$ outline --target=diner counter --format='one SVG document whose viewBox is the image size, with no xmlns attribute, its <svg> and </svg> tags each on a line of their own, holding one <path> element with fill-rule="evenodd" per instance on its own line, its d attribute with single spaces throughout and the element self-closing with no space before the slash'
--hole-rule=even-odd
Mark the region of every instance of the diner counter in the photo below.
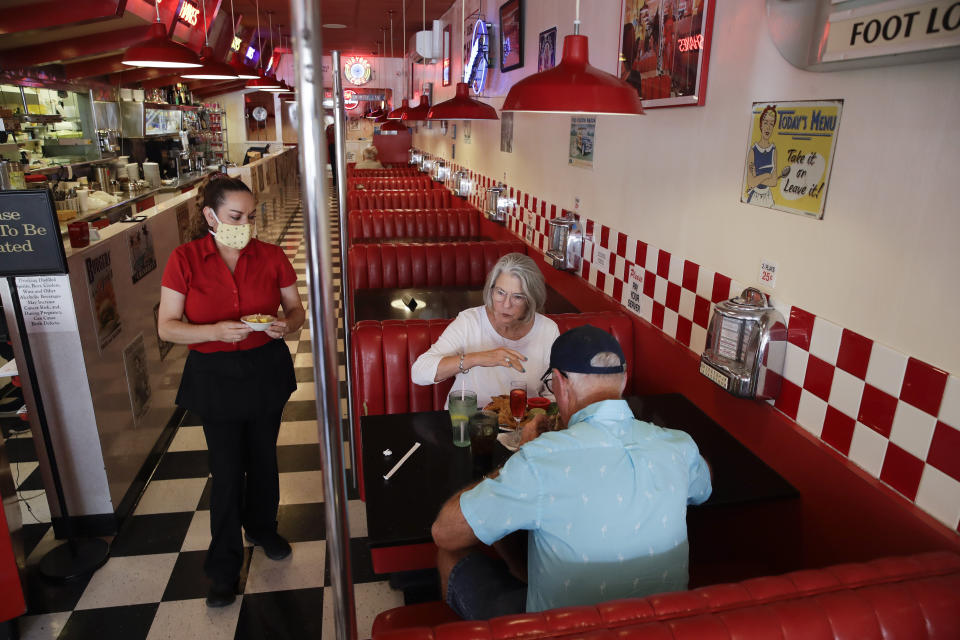
<svg viewBox="0 0 960 640">
<path fill-rule="evenodd" d="M 65 243 L 68 274 L 16 279 L 50 431 L 60 469 L 66 501 L 73 523 L 86 535 L 103 535 L 115 532 L 119 519 L 130 511 L 181 413 L 174 402 L 188 348 L 159 340 L 157 322 L 162 275 L 169 255 L 177 246 L 194 238 L 207 227 L 198 210 L 196 183 L 206 175 L 193 175 L 165 189 L 170 197 L 137 210 L 143 221 L 115 222 L 99 230 L 100 238 L 81 248 Z M 292 152 L 284 150 L 260 160 L 268 175 L 282 177 L 256 192 L 258 208 L 266 213 L 265 218 L 282 215 L 284 193 L 294 191 L 295 169 L 278 170 L 274 165 L 295 162 Z M 40 433 L 28 378 L 23 378 L 33 434 Z M 0 286 L 8 326 L 16 326 L 9 287 Z M 39 463 L 45 488 L 52 496 L 53 484 L 43 451 Z M 59 533 L 62 523 L 55 499 L 50 501 L 54 525 Z M 19 362 L 23 357 L 22 346 L 14 335 L 14 353 Z M 153 194 L 137 194 L 140 202 L 163 195 L 160 190 Z M 43 439 L 35 437 L 39 449 Z"/>
</svg>

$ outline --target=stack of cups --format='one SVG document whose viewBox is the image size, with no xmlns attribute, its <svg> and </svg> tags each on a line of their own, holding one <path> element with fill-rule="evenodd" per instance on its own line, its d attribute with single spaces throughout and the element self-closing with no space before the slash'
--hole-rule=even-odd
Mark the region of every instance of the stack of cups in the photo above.
<svg viewBox="0 0 960 640">
<path fill-rule="evenodd" d="M 80 213 L 84 213 L 88 211 L 88 206 L 89 189 L 85 188 L 77 189 L 77 198 L 79 210 Z"/>
<path fill-rule="evenodd" d="M 143 168 L 144 179 L 149 182 L 152 186 L 156 187 L 160 186 L 161 182 L 159 167 L 158 163 L 154 162 L 144 162 L 142 166 Z"/>
<path fill-rule="evenodd" d="M 140 179 L 139 174 L 139 165 L 135 162 L 126 164 L 126 171 L 128 176 L 131 181 L 136 181 Z"/>
</svg>

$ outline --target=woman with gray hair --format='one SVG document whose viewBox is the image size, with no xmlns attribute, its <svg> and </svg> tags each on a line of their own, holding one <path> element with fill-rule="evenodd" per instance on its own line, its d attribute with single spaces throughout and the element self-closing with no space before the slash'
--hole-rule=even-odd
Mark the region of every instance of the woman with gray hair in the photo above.
<svg viewBox="0 0 960 640">
<path fill-rule="evenodd" d="M 494 395 L 509 394 L 511 381 L 521 379 L 526 381 L 529 396 L 541 395 L 544 388 L 540 379 L 548 367 L 551 346 L 559 334 L 557 324 L 541 314 L 546 298 L 546 288 L 542 274 L 532 259 L 520 253 L 511 253 L 502 257 L 488 274 L 483 291 L 484 306 L 468 309 L 460 313 L 447 327 L 430 349 L 421 355 L 412 366 L 411 377 L 416 385 L 431 385 L 456 375 L 455 386 L 462 384 L 468 389 L 476 391 L 478 406 L 485 406 Z"/>
</svg>

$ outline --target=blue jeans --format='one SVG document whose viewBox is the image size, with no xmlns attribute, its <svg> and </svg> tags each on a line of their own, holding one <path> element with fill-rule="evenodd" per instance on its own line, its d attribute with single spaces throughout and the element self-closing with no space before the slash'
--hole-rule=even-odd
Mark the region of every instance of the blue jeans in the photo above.
<svg viewBox="0 0 960 640">
<path fill-rule="evenodd" d="M 446 598 L 448 605 L 464 620 L 484 620 L 505 615 L 524 613 L 525 609 L 527 586 L 511 574 L 503 560 L 492 558 L 480 552 L 475 551 L 461 559 L 452 569 L 449 577 Z"/>
</svg>

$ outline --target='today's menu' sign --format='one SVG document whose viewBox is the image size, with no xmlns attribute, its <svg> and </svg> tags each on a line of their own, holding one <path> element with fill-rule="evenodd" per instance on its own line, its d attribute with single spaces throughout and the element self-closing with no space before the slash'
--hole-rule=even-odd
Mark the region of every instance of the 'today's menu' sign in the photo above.
<svg viewBox="0 0 960 640">
<path fill-rule="evenodd" d="M 66 259 L 57 216 L 49 190 L 34 189 L 0 191 L 0 277 L 54 274 L 67 273 Z"/>
</svg>

